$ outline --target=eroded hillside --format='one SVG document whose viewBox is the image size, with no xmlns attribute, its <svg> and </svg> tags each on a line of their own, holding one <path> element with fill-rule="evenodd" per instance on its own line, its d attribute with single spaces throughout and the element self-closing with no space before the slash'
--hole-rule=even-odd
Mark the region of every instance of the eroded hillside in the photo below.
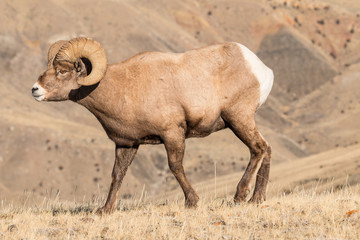
<svg viewBox="0 0 360 240">
<path fill-rule="evenodd" d="M 347 0 L 341 5 L 333 1 L 289 1 L 245 1 L 164 1 L 82 1 L 6 0 L 0 2 L 0 79 L 1 83 L 0 118 L 0 198 L 12 200 L 25 190 L 33 192 L 35 196 L 50 196 L 60 190 L 62 198 L 68 199 L 106 195 L 113 162 L 113 144 L 107 138 L 100 125 L 88 111 L 71 102 L 53 103 L 38 103 L 31 98 L 30 89 L 40 73 L 45 70 L 47 61 L 47 50 L 50 44 L 59 39 L 69 39 L 76 36 L 87 36 L 95 38 L 103 44 L 108 54 L 110 63 L 119 62 L 141 51 L 167 51 L 180 52 L 214 43 L 229 41 L 241 42 L 259 55 L 275 71 L 275 84 L 267 103 L 258 111 L 257 121 L 261 130 L 273 147 L 273 165 L 289 163 L 310 155 L 330 150 L 358 144 L 360 140 L 360 131 L 357 125 L 360 119 L 360 95 L 359 91 L 360 59 L 360 9 L 358 1 Z M 218 177 L 233 176 L 236 172 L 239 179 L 248 161 L 248 150 L 230 131 L 226 130 L 212 135 L 204 139 L 188 139 L 184 165 L 191 182 L 205 181 L 213 178 L 215 164 Z M 165 152 L 162 146 L 146 146 L 141 148 L 124 182 L 121 195 L 125 197 L 141 193 L 143 186 L 150 196 L 178 188 L 176 181 L 168 170 Z"/>
</svg>

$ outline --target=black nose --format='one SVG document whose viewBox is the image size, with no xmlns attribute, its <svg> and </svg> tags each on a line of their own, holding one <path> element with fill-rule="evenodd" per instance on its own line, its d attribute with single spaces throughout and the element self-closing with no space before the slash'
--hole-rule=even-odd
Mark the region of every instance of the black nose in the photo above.
<svg viewBox="0 0 360 240">
<path fill-rule="evenodd" d="M 32 87 L 32 93 L 33 93 L 38 90 L 38 87 L 34 87 L 33 89 Z"/>
</svg>

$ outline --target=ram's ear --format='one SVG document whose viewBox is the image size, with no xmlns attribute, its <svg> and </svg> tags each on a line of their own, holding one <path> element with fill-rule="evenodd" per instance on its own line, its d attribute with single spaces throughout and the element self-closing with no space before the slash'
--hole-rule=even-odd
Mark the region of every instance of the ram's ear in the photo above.
<svg viewBox="0 0 360 240">
<path fill-rule="evenodd" d="M 74 63 L 74 67 L 77 73 L 78 77 L 86 77 L 87 75 L 87 70 L 85 65 L 81 59 L 79 59 Z"/>
</svg>

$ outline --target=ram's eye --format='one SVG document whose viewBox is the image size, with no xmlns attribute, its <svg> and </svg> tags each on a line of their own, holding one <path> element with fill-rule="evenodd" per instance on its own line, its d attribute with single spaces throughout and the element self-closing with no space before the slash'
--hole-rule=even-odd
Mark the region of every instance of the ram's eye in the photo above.
<svg viewBox="0 0 360 240">
<path fill-rule="evenodd" d="M 57 71 L 57 75 L 61 74 L 62 75 L 66 74 L 68 71 L 67 70 L 59 69 Z"/>
</svg>

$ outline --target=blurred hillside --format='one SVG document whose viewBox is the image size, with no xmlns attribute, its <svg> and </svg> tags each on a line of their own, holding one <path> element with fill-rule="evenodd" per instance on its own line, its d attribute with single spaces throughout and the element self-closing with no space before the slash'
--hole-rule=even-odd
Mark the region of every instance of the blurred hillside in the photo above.
<svg viewBox="0 0 360 240">
<path fill-rule="evenodd" d="M 275 169 L 291 169 L 296 166 L 308 165 L 317 159 L 309 156 L 325 152 L 317 156 L 329 158 L 328 164 L 339 164 L 339 159 L 344 152 L 354 152 L 351 172 L 343 172 L 341 164 L 328 174 L 328 178 L 346 179 L 360 175 L 359 155 L 356 149 L 360 141 L 360 2 L 356 0 L 345 0 L 340 4 L 334 0 L 281 0 L 194 1 L 190 0 L 181 1 L 109 0 L 104 1 L 86 0 L 73 1 L 67 0 L 1 0 L 0 5 L 0 104 L 0 199 L 12 200 L 25 190 L 39 197 L 51 196 L 59 190 L 62 199 L 90 198 L 94 196 L 105 196 L 109 185 L 114 156 L 113 143 L 108 139 L 100 124 L 87 110 L 71 102 L 53 103 L 39 103 L 32 99 L 30 89 L 39 76 L 46 68 L 48 46 L 57 40 L 83 36 L 92 37 L 102 43 L 108 54 L 110 63 L 119 62 L 141 51 L 162 51 L 181 52 L 215 43 L 230 41 L 240 42 L 256 53 L 275 73 L 274 87 L 266 104 L 258 111 L 257 120 L 260 130 L 273 147 L 273 162 L 275 177 L 281 179 L 283 172 Z M 184 162 L 186 171 L 192 183 L 213 181 L 215 164 L 217 176 L 226 179 L 231 177 L 230 183 L 238 181 L 248 161 L 249 151 L 230 131 L 224 130 L 203 139 L 188 139 Z M 126 198 L 140 193 L 144 187 L 150 196 L 179 188 L 175 179 L 169 171 L 163 146 L 142 146 L 124 181 L 120 196 Z M 297 183 L 315 178 L 305 170 Z M 360 183 L 358 178 L 350 184 Z M 230 191 L 236 190 L 232 183 Z"/>
</svg>

